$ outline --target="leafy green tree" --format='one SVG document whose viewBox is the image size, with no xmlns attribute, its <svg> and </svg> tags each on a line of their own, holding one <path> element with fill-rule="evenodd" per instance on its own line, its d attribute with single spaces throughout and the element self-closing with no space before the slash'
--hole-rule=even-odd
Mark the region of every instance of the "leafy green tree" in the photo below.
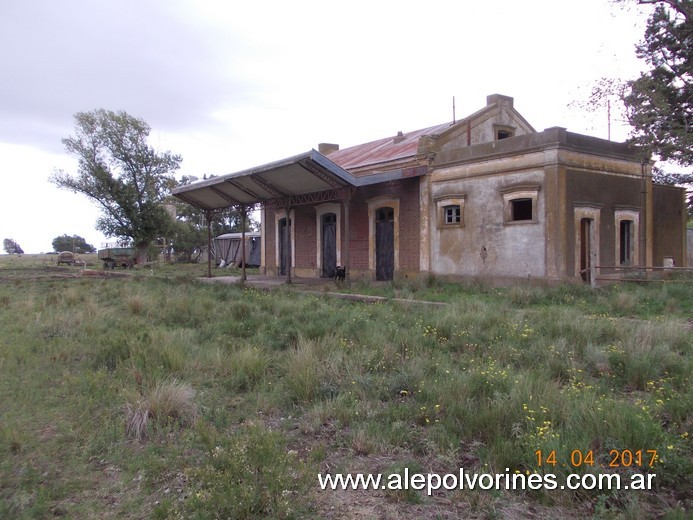
<svg viewBox="0 0 693 520">
<path fill-rule="evenodd" d="M 52 244 L 54 252 L 69 251 L 82 254 L 85 253 L 93 253 L 97 251 L 94 246 L 87 243 L 83 237 L 76 235 L 65 235 L 59 236 L 53 239 Z"/>
<path fill-rule="evenodd" d="M 101 109 L 90 112 L 80 112 L 75 115 L 75 135 L 61 140 L 67 151 L 78 158 L 78 173 L 73 176 L 61 170 L 56 171 L 50 180 L 59 187 L 86 195 L 101 207 L 102 213 L 95 226 L 107 236 L 134 244 L 140 261 L 146 261 L 147 249 L 152 241 L 167 234 L 172 223 L 171 218 L 162 204 L 174 183 L 173 173 L 180 167 L 181 157 L 170 152 L 157 152 L 147 142 L 150 131 L 149 125 L 143 120 L 129 115 L 123 111 L 109 111 Z"/>
<path fill-rule="evenodd" d="M 9 238 L 5 238 L 3 242 L 3 248 L 7 254 L 23 254 L 24 252 L 18 243 L 13 239 Z"/>
<path fill-rule="evenodd" d="M 622 99 L 626 109 L 626 118 L 633 128 L 633 142 L 649 149 L 664 161 L 671 161 L 683 166 L 693 165 L 693 19 L 693 3 L 689 0 L 639 0 L 638 4 L 653 4 L 654 8 L 648 20 L 644 38 L 636 47 L 636 54 L 648 64 L 649 68 L 637 78 L 627 82 L 622 93 Z"/>
<path fill-rule="evenodd" d="M 621 4 L 653 5 L 653 9 L 648 19 L 643 40 L 635 46 L 636 55 L 646 63 L 647 69 L 634 79 L 603 78 L 594 85 L 588 102 L 575 104 L 593 111 L 602 110 L 608 103 L 631 127 L 630 142 L 643 147 L 644 159 L 655 155 L 662 161 L 673 163 L 686 167 L 693 165 L 693 23 L 691 19 L 693 4 L 690 0 L 615 0 Z"/>
<path fill-rule="evenodd" d="M 653 170 L 653 179 L 655 183 L 688 187 L 688 213 L 693 216 L 693 175 L 689 169 L 693 162 L 693 20 L 693 2 L 689 0 L 614 0 L 620 4 L 652 5 L 643 39 L 636 47 L 636 55 L 647 64 L 647 69 L 634 79 L 603 78 L 595 84 L 587 101 L 573 104 L 593 111 L 602 110 L 607 105 L 620 113 L 631 128 L 630 142 L 641 147 L 644 161 L 654 156 L 670 166 L 664 168 L 658 165 Z M 670 172 L 672 168 L 685 171 Z"/>
</svg>

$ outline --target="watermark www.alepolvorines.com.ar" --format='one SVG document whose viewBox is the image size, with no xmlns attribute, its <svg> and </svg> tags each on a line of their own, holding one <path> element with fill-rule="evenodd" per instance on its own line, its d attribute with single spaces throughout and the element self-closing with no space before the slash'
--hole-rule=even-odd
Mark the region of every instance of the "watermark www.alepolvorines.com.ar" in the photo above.
<svg viewBox="0 0 693 520">
<path fill-rule="evenodd" d="M 648 490 L 653 488 L 656 473 L 636 473 L 626 476 L 615 473 L 572 473 L 562 477 L 552 473 L 529 473 L 511 472 L 506 468 L 506 473 L 484 473 L 470 472 L 461 467 L 457 473 L 438 474 L 434 473 L 411 473 L 407 467 L 403 472 L 388 474 L 372 473 L 318 474 L 318 482 L 321 490 L 386 490 L 391 491 L 414 490 L 425 490 L 428 495 L 441 490 L 451 491 L 456 490 L 541 490 L 567 489 L 567 490 Z"/>
</svg>

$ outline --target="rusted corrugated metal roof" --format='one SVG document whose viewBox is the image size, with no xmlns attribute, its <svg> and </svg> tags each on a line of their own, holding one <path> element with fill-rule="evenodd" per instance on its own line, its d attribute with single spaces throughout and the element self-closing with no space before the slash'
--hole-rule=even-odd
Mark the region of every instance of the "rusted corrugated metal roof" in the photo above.
<svg viewBox="0 0 693 520">
<path fill-rule="evenodd" d="M 372 165 L 389 161 L 403 159 L 416 156 L 418 150 L 419 138 L 425 135 L 431 135 L 438 134 L 449 128 L 453 123 L 448 122 L 440 125 L 405 133 L 398 137 L 394 136 L 354 146 L 333 152 L 328 155 L 329 159 L 346 170 Z"/>
<path fill-rule="evenodd" d="M 291 197 L 349 186 L 359 186 L 425 174 L 426 168 L 411 166 L 386 168 L 374 175 L 358 176 L 349 170 L 416 157 L 420 138 L 425 135 L 437 135 L 450 128 L 452 122 L 439 125 L 406 133 L 336 151 L 326 156 L 314 150 L 276 162 L 178 187 L 171 191 L 173 195 L 199 208 L 212 210 L 224 208 L 236 203 L 247 204 L 264 202 L 283 197 Z"/>
</svg>

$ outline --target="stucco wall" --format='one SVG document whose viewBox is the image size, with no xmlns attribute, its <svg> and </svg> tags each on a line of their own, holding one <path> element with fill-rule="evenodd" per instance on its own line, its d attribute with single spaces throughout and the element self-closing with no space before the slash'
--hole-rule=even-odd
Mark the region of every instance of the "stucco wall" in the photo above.
<svg viewBox="0 0 693 520">
<path fill-rule="evenodd" d="M 646 258 L 644 236 L 645 216 L 642 210 L 644 201 L 643 194 L 645 187 L 641 178 L 568 169 L 566 173 L 566 201 L 565 208 L 567 221 L 566 242 L 568 252 L 566 256 L 568 276 L 575 275 L 576 256 L 574 252 L 578 246 L 575 229 L 573 212 L 575 207 L 590 206 L 599 211 L 599 266 L 616 266 L 618 262 L 616 257 L 617 247 L 616 212 L 620 210 L 630 210 L 639 214 L 639 221 L 640 236 L 634 238 L 638 243 L 638 263 L 643 266 Z"/>
<path fill-rule="evenodd" d="M 542 170 L 467 178 L 462 177 L 463 171 L 455 167 L 436 171 L 436 181 L 432 185 L 432 199 L 451 194 L 464 194 L 463 227 L 438 226 L 437 207 L 435 203 L 431 204 L 431 272 L 441 275 L 520 277 L 543 277 L 545 273 L 545 206 L 542 186 L 545 175 Z M 536 221 L 505 222 L 505 205 L 502 189 L 519 185 L 539 185 L 536 202 Z"/>
<path fill-rule="evenodd" d="M 683 201 L 684 189 L 666 186 L 654 185 L 653 190 L 654 220 L 653 255 L 654 266 L 664 266 L 664 257 L 673 257 L 676 266 L 683 267 L 687 252 L 684 244 L 685 232 L 686 234 L 684 215 L 685 210 Z"/>
</svg>

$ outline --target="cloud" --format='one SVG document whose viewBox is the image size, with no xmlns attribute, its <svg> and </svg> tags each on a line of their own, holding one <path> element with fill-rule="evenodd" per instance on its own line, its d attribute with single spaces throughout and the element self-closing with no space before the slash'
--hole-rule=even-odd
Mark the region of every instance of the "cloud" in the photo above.
<svg viewBox="0 0 693 520">
<path fill-rule="evenodd" d="M 195 126 L 215 124 L 212 112 L 230 99 L 241 99 L 249 89 L 231 75 L 224 65 L 222 51 L 227 55 L 226 62 L 232 61 L 234 41 L 227 34 L 223 45 L 189 20 L 171 2 L 128 0 L 68 0 L 57 2 L 27 1 L 5 3 L 0 23 L 0 68 L 7 80 L 0 83 L 0 142 L 36 145 L 50 151 L 61 151 L 60 138 L 65 137 L 73 126 L 72 114 L 97 108 L 121 109 L 146 120 L 154 127 L 168 131 L 180 131 Z"/>
</svg>

